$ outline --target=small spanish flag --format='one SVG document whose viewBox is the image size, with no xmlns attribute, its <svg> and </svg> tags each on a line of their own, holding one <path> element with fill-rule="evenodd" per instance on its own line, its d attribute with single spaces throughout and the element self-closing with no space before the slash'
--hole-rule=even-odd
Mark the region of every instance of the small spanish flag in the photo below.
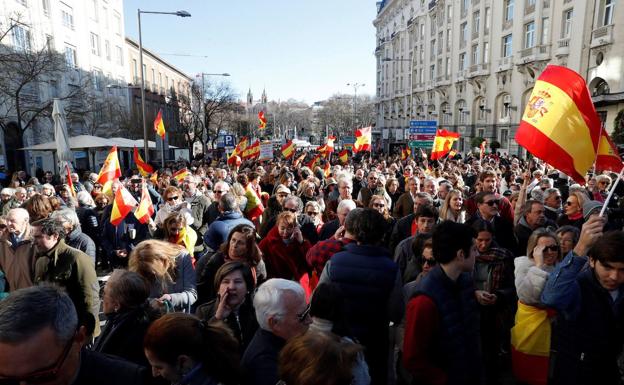
<svg viewBox="0 0 624 385">
<path fill-rule="evenodd" d="M 152 166 L 145 162 L 143 160 L 136 146 L 134 148 L 134 161 L 137 167 L 140 174 L 145 177 L 150 174 L 154 172 L 154 170 Z"/>
<path fill-rule="evenodd" d="M 585 184 L 585 175 L 595 160 L 600 140 L 601 123 L 592 101 L 589 91 L 583 77 L 569 68 L 549 64 L 536 81 L 516 134 L 515 140 L 532 154 L 568 175 L 580 184 Z"/>
<path fill-rule="evenodd" d="M 117 154 L 117 147 L 113 146 L 110 151 L 101 169 L 100 170 L 97 182 L 103 186 L 102 191 L 105 194 L 112 196 L 112 185 L 113 181 L 121 176 L 121 172 L 119 160 Z"/>
<path fill-rule="evenodd" d="M 603 128 L 601 135 L 600 141 L 597 152 L 597 156 L 595 164 L 595 169 L 598 171 L 602 171 L 607 170 L 619 173 L 624 165 L 617 151 L 616 147 L 607 133 Z"/>
<path fill-rule="evenodd" d="M 162 109 L 160 109 L 154 121 L 154 129 L 157 134 L 158 135 L 164 140 L 166 132 L 165 129 L 164 123 L 162 117 Z"/>
<path fill-rule="evenodd" d="M 482 160 L 484 158 L 486 149 L 487 141 L 488 140 L 484 140 L 480 145 L 480 160 Z"/>
<path fill-rule="evenodd" d="M 258 114 L 259 124 L 259 129 L 265 129 L 267 125 L 267 119 L 266 119 L 264 111 L 260 111 Z"/>
<path fill-rule="evenodd" d="M 156 171 L 151 175 L 149 179 L 153 184 L 155 186 L 159 185 L 158 184 L 158 172 Z"/>
<path fill-rule="evenodd" d="M 304 160 L 307 154 L 308 153 L 304 152 L 297 157 L 293 163 L 293 166 L 296 167 Z"/>
<path fill-rule="evenodd" d="M 282 145 L 281 149 L 282 155 L 283 155 L 285 159 L 289 159 L 295 154 L 296 144 L 291 140 L 288 141 L 288 142 L 283 145 Z"/>
<path fill-rule="evenodd" d="M 339 158 L 342 163 L 345 164 L 348 162 L 348 150 L 344 149 L 339 154 Z"/>
<path fill-rule="evenodd" d="M 453 149 L 449 152 L 448 157 L 449 159 L 453 159 L 457 155 L 457 151 L 454 149 Z"/>
<path fill-rule="evenodd" d="M 353 146 L 353 152 L 367 151 L 371 151 L 372 135 L 372 126 L 362 128 L 358 129 L 355 132 L 356 141 Z"/>
<path fill-rule="evenodd" d="M 406 160 L 408 156 L 407 157 L 407 152 L 406 148 L 402 148 L 401 153 L 401 159 L 402 161 Z"/>
<path fill-rule="evenodd" d="M 454 142 L 459 139 L 459 133 L 451 132 L 447 131 L 443 129 L 439 129 L 436 133 L 433 144 L 432 151 L 430 156 L 431 160 L 439 159 L 449 153 Z"/>
<path fill-rule="evenodd" d="M 175 172 L 172 176 L 174 178 L 179 182 L 177 183 L 182 183 L 185 177 L 189 175 L 191 175 L 186 167 Z"/>
<path fill-rule="evenodd" d="M 336 139 L 336 137 L 334 136 L 329 136 L 327 139 L 327 141 L 325 147 L 325 152 L 328 153 L 334 152 L 334 147 L 335 149 L 334 143 Z"/>
<path fill-rule="evenodd" d="M 67 184 L 73 197 L 76 198 L 76 192 L 74 188 L 73 182 L 71 176 L 71 172 L 68 163 L 66 163 L 65 166 L 66 170 Z"/>
<path fill-rule="evenodd" d="M 328 178 L 331 173 L 331 166 L 329 161 L 326 161 L 323 169 L 325 178 Z"/>
<path fill-rule="evenodd" d="M 153 205 L 146 183 L 144 182 L 142 186 L 142 191 L 140 203 L 134 213 L 134 215 L 138 220 L 141 224 L 148 224 L 149 220 L 155 211 Z"/>
<path fill-rule="evenodd" d="M 311 169 L 313 171 L 316 164 L 319 160 L 321 156 L 320 154 L 316 154 L 312 159 L 309 163 L 308 161 L 307 167 Z"/>
<path fill-rule="evenodd" d="M 137 202 L 129 191 L 121 184 L 116 192 L 113 202 L 110 219 L 110 223 L 115 226 L 118 226 L 121 222 L 130 212 L 133 208 L 137 206 Z"/>
</svg>

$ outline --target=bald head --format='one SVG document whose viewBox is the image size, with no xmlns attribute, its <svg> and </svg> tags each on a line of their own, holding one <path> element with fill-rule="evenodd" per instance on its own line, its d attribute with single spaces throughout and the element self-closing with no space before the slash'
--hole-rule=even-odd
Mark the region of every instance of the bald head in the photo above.
<svg viewBox="0 0 624 385">
<path fill-rule="evenodd" d="M 9 210 L 9 211 L 6 217 L 9 232 L 16 234 L 22 234 L 25 230 L 29 221 L 29 216 L 28 211 L 22 208 L 16 208 Z"/>
</svg>

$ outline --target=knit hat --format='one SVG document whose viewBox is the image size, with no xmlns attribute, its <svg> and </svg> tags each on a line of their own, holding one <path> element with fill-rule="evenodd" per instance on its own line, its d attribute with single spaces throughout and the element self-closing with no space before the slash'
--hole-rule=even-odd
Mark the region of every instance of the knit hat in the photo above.
<svg viewBox="0 0 624 385">
<path fill-rule="evenodd" d="M 583 205 L 583 216 L 585 221 L 589 220 L 590 215 L 594 213 L 599 213 L 603 205 L 603 203 L 598 201 L 592 200 L 587 200 Z"/>
</svg>

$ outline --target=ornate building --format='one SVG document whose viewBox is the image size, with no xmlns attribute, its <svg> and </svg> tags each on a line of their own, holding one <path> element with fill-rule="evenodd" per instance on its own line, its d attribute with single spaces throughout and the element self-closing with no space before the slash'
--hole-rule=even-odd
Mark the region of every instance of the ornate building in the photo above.
<svg viewBox="0 0 624 385">
<path fill-rule="evenodd" d="M 604 126 L 610 132 L 613 128 L 613 122 L 624 101 L 624 45 L 617 42 L 624 20 L 624 8 L 615 6 L 615 0 L 386 0 L 377 3 L 378 13 L 373 23 L 377 30 L 375 54 L 377 59 L 377 125 L 392 142 L 404 140 L 410 120 L 438 120 L 438 126 L 461 133 L 459 150 L 468 152 L 472 138 L 480 137 L 501 143 L 501 153 L 522 154 L 523 150 L 512 140 L 535 82 L 547 64 L 568 66 L 586 79 Z"/>
</svg>

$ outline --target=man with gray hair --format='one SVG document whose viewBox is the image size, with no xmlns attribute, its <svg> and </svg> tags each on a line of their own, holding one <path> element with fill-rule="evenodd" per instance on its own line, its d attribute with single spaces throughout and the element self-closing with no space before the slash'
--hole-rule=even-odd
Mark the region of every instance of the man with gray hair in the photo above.
<svg viewBox="0 0 624 385">
<path fill-rule="evenodd" d="M 46 218 L 33 223 L 33 236 L 38 258 L 35 265 L 35 276 L 34 280 L 36 284 L 46 282 L 56 284 L 65 289 L 76 307 L 79 317 L 84 320 L 84 325 L 89 327 L 89 334 L 98 335 L 100 329 L 98 320 L 99 308 L 99 287 L 94 264 L 89 256 L 77 249 L 68 246 L 64 240 L 66 233 L 64 226 L 61 222 L 52 218 Z"/>
<path fill-rule="evenodd" d="M 195 246 L 195 252 L 197 256 L 205 250 L 202 241 L 202 237 L 208 232 L 209 220 L 209 210 L 211 203 L 207 197 L 198 189 L 198 185 L 202 183 L 200 177 L 193 175 L 185 176 L 182 186 L 184 200 L 190 205 L 190 209 L 194 220 L 191 226 L 196 232 L 198 236 L 197 242 Z"/>
<path fill-rule="evenodd" d="M 356 208 L 356 203 L 352 200 L 346 199 L 341 201 L 340 202 L 336 210 L 337 215 L 337 219 L 325 223 L 322 227 L 319 234 L 319 240 L 325 240 L 331 238 L 337 231 L 340 227 L 344 225 L 346 218 L 350 211 Z"/>
<path fill-rule="evenodd" d="M 49 198 L 54 196 L 55 195 L 55 191 L 54 186 L 48 183 L 46 183 L 42 185 L 41 190 L 41 194 Z"/>
<path fill-rule="evenodd" d="M 0 383 L 15 384 L 45 384 L 66 385 L 143 384 L 146 370 L 134 364 L 82 348 L 89 339 L 85 326 L 80 324 L 78 314 L 69 296 L 56 288 L 49 286 L 37 286 L 16 291 L 0 303 Z"/>
<path fill-rule="evenodd" d="M 56 219 L 62 223 L 66 233 L 65 241 L 67 245 L 83 252 L 93 259 L 92 260 L 95 266 L 96 253 L 96 249 L 94 241 L 89 236 L 82 232 L 78 216 L 73 209 L 66 208 L 61 210 L 53 211 L 50 215 L 50 217 Z"/>
<path fill-rule="evenodd" d="M 298 282 L 276 278 L 267 281 L 258 288 L 253 301 L 259 328 L 247 348 L 241 360 L 241 367 L 243 371 L 243 385 L 275 385 L 278 381 L 278 355 L 288 340 L 306 332 L 311 320 L 309 316 L 310 307 L 306 303 L 304 290 Z"/>
<path fill-rule="evenodd" d="M 208 226 L 214 222 L 220 214 L 218 207 L 221 196 L 230 192 L 231 187 L 227 182 L 220 180 L 214 184 L 213 191 L 214 195 L 214 199 L 208 208 L 207 213 L 207 222 Z"/>
<path fill-rule="evenodd" d="M 32 230 L 29 224 L 29 214 L 24 208 L 14 208 L 8 212 L 6 219 L 8 232 L 0 239 L 0 270 L 4 272 L 10 291 L 31 286 L 33 285 L 33 279 L 35 263 L 35 251 L 33 241 Z"/>
<path fill-rule="evenodd" d="M 16 208 L 20 206 L 15 197 L 16 190 L 12 188 L 3 188 L 0 192 L 0 206 L 2 215 L 6 215 L 11 209 Z M 25 189 L 24 194 L 25 196 Z"/>
<path fill-rule="evenodd" d="M 544 191 L 543 197 L 543 201 L 545 210 L 545 214 L 546 218 L 554 222 L 556 222 L 562 210 L 562 198 L 559 189 L 555 188 L 549 188 Z"/>
<path fill-rule="evenodd" d="M 221 245 L 226 241 L 231 229 L 240 224 L 246 224 L 253 228 L 254 224 L 249 220 L 244 217 L 240 211 L 235 195 L 228 193 L 220 197 L 218 207 L 221 214 L 209 227 L 203 238 L 204 241 L 207 246 L 214 251 L 217 251 Z"/>
</svg>

